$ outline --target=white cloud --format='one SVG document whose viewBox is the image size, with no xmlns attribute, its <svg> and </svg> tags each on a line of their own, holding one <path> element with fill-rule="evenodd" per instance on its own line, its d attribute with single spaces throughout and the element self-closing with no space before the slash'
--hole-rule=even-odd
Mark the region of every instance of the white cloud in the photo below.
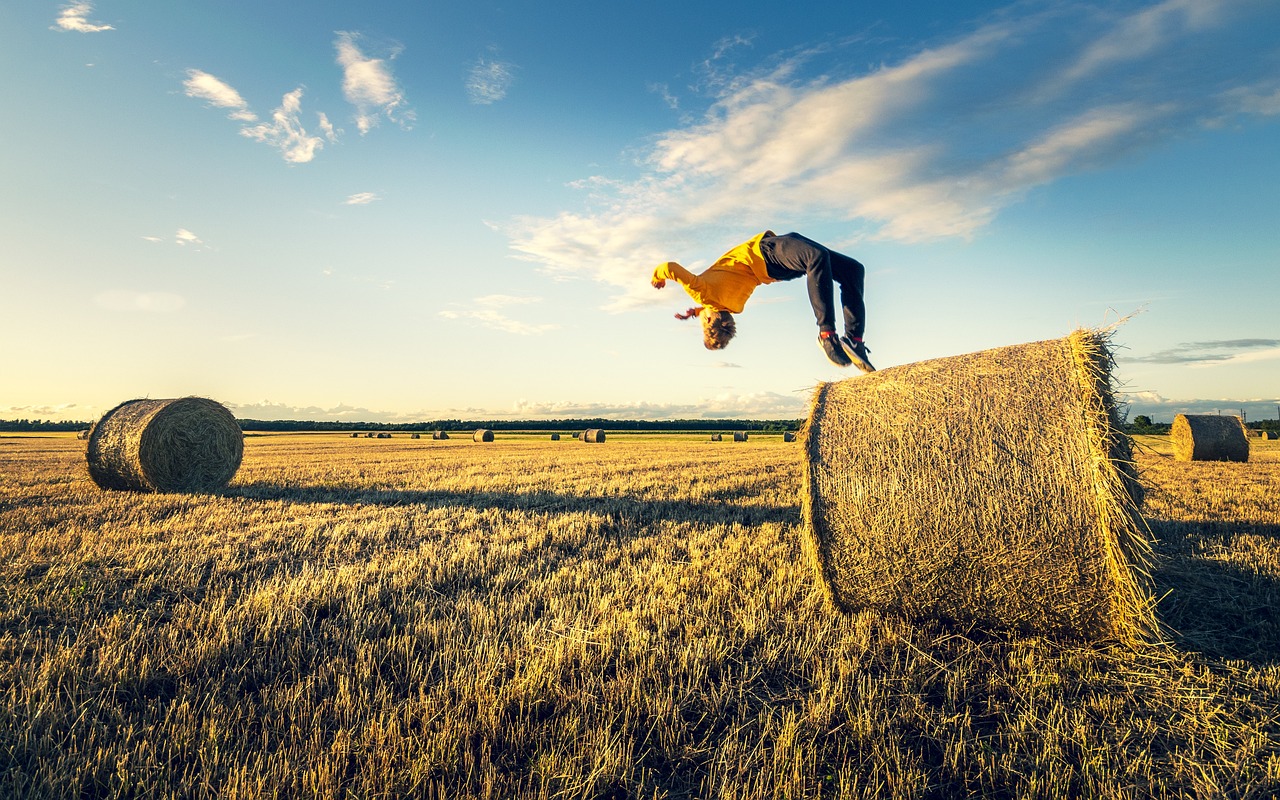
<svg viewBox="0 0 1280 800">
<path fill-rule="evenodd" d="M 320 123 L 324 136 L 309 135 L 300 122 L 302 87 L 283 96 L 281 104 L 272 114 L 270 123 L 262 123 L 242 128 L 242 135 L 278 149 L 288 163 L 309 163 L 326 142 L 336 142 L 336 135 L 323 114 L 319 115 Z"/>
<path fill-rule="evenodd" d="M 145 235 L 140 238 L 146 241 L 154 243 L 160 243 L 165 241 L 160 237 Z"/>
<path fill-rule="evenodd" d="M 384 115 L 389 119 L 404 126 L 410 125 L 416 116 L 407 107 L 405 98 L 390 70 L 387 60 L 367 57 L 356 44 L 357 34 L 339 31 L 335 45 L 337 52 L 336 62 L 343 68 L 344 74 L 342 86 L 344 96 L 356 109 L 355 121 L 362 135 L 378 124 L 379 116 Z M 398 48 L 393 50 L 390 59 L 398 55 Z"/>
<path fill-rule="evenodd" d="M 100 32 L 114 29 L 112 25 L 101 24 L 88 21 L 88 15 L 93 11 L 93 4 L 89 2 L 77 2 L 63 7 L 56 21 L 56 29 L 85 33 Z"/>
<path fill-rule="evenodd" d="M 204 100 L 214 107 L 230 109 L 229 118 L 243 122 L 254 122 L 258 119 L 249 109 L 247 103 L 236 90 L 215 76 L 197 69 L 187 69 L 187 78 L 184 82 L 187 96 Z"/>
<path fill-rule="evenodd" d="M 505 61 L 480 59 L 470 68 L 465 86 L 470 100 L 473 104 L 487 105 L 504 99 L 514 78 L 514 65 Z"/>
<path fill-rule="evenodd" d="M 108 290 L 100 293 L 94 297 L 94 304 L 109 311 L 128 312 L 171 313 L 179 311 L 186 305 L 185 298 L 177 294 L 153 291 L 149 292 L 128 290 Z"/>
<path fill-rule="evenodd" d="M 624 183 L 604 176 L 586 180 L 584 207 L 547 217 L 521 217 L 499 225 L 517 254 L 553 275 L 587 277 L 619 288 L 612 309 L 661 300 L 646 284 L 652 265 L 672 257 L 688 265 L 713 257 L 760 230 L 800 220 L 844 223 L 844 241 L 870 237 L 909 242 L 972 236 L 1034 188 L 1100 167 L 1229 115 L 1280 112 L 1280 62 L 1238 51 L 1238 33 L 1280 23 L 1280 4 L 1239 1 L 1168 0 L 1125 16 L 1100 5 L 1062 5 L 1026 15 L 1019 6 L 967 34 L 859 74 L 799 80 L 805 54 L 764 73 L 716 77 L 723 91 L 700 120 L 654 137 L 640 160 L 641 175 Z M 723 53 L 746 42 L 727 39 L 707 65 L 720 69 Z"/>
<path fill-rule="evenodd" d="M 369 192 L 360 192 L 349 196 L 343 203 L 347 205 L 362 205 L 371 203 L 380 199 L 375 193 Z"/>
<path fill-rule="evenodd" d="M 488 328 L 518 335 L 536 335 L 560 328 L 556 323 L 531 323 L 512 318 L 506 311 L 509 307 L 526 305 L 541 302 L 541 298 L 495 294 L 475 298 L 465 307 L 455 304 L 456 308 L 448 309 L 438 312 L 441 317 L 448 319 L 471 321 Z"/>
<path fill-rule="evenodd" d="M 201 245 L 205 243 L 195 234 L 184 228 L 179 228 L 175 235 L 175 242 L 179 245 Z"/>
</svg>

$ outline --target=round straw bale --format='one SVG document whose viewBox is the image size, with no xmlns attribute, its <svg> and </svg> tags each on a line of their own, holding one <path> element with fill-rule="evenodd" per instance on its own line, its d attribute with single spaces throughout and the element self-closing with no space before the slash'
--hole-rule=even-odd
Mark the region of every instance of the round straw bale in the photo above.
<svg viewBox="0 0 1280 800">
<path fill-rule="evenodd" d="M 744 442 L 748 441 L 749 437 L 748 433 L 745 431 L 737 431 L 733 433 L 733 442 Z"/>
<path fill-rule="evenodd" d="M 560 439 L 560 434 L 558 433 L 552 433 L 549 438 L 553 441 L 559 441 Z"/>
<path fill-rule="evenodd" d="M 718 442 L 722 441 L 723 436 L 719 433 L 715 433 L 710 435 L 710 441 L 714 442 Z"/>
<path fill-rule="evenodd" d="M 351 439 L 352 438 L 359 438 L 360 434 L 358 432 L 354 432 L 350 434 Z"/>
<path fill-rule="evenodd" d="M 473 435 L 473 441 L 478 442 L 490 442 L 494 441 L 494 435 L 492 430 L 488 429 L 477 429 Z"/>
<path fill-rule="evenodd" d="M 77 435 L 77 439 L 82 440 L 88 440 L 90 433 L 90 429 L 86 429 L 78 432 Z"/>
<path fill-rule="evenodd" d="M 1132 460 L 1132 442 L 1121 432 L 1110 385 L 1112 360 L 1106 332 L 1079 330 L 1065 338 L 904 365 L 818 387 L 809 419 L 801 432 L 807 459 L 802 495 L 805 549 L 832 604 L 841 611 L 868 608 L 913 619 L 936 618 L 989 629 L 1134 642 L 1157 632 L 1149 579 L 1150 543 L 1139 509 L 1143 495 Z"/>
<path fill-rule="evenodd" d="M 606 432 L 602 429 L 587 429 L 582 432 L 581 441 L 589 443 L 604 443 L 606 440 Z"/>
<path fill-rule="evenodd" d="M 225 487 L 239 468 L 243 454 L 243 434 L 233 415 L 221 404 L 205 398 L 187 397 L 175 399 L 141 399 L 128 401 L 107 412 L 92 428 L 87 445 L 87 459 L 90 476 L 102 489 L 162 492 L 211 492 Z"/>
<path fill-rule="evenodd" d="M 573 433 L 573 438 L 578 439 L 582 438 L 581 437 L 582 433 L 581 431 L 577 431 Z"/>
<path fill-rule="evenodd" d="M 411 434 L 411 439 L 421 439 L 421 434 L 416 432 Z"/>
<path fill-rule="evenodd" d="M 376 434 L 376 433 L 371 431 L 367 433 L 366 434 L 366 438 L 375 438 Z"/>
<path fill-rule="evenodd" d="M 1276 440 L 1280 435 L 1275 431 L 1271 431 L 1260 431 L 1261 438 L 1268 440 Z"/>
<path fill-rule="evenodd" d="M 442 430 L 436 430 L 432 436 L 433 440 L 448 440 L 449 438 L 448 433 Z"/>
<path fill-rule="evenodd" d="M 1228 415 L 1194 415 L 1178 414 L 1173 421 L 1170 433 L 1175 459 L 1181 461 L 1224 461 L 1247 462 L 1249 457 L 1249 446 L 1240 417 Z"/>
<path fill-rule="evenodd" d="M 797 438 L 796 433 L 791 431 L 787 431 L 783 433 L 783 442 L 795 442 Z"/>
<path fill-rule="evenodd" d="M 376 438 L 382 439 L 385 438 L 392 438 L 392 434 L 388 432 L 378 432 Z"/>
</svg>

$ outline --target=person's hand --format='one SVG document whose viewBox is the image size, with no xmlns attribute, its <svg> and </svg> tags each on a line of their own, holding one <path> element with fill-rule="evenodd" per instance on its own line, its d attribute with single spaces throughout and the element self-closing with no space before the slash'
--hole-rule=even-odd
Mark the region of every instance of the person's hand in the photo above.
<svg viewBox="0 0 1280 800">
<path fill-rule="evenodd" d="M 664 279 L 654 277 L 651 281 L 651 285 L 656 289 L 663 289 L 666 284 L 666 280 Z"/>
</svg>

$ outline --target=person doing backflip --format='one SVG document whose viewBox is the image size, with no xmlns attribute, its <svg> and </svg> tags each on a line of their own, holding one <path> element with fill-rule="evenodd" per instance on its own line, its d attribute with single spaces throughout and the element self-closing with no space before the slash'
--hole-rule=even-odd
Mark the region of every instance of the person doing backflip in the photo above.
<svg viewBox="0 0 1280 800">
<path fill-rule="evenodd" d="M 740 313 L 756 286 L 806 276 L 808 293 L 819 331 L 818 344 L 830 361 L 839 366 L 853 365 L 865 372 L 875 371 L 862 338 L 865 327 L 865 310 L 863 296 L 865 269 L 860 262 L 794 232 L 779 236 L 766 231 L 730 250 L 703 272 L 695 275 L 675 261 L 664 262 L 654 269 L 651 285 L 661 290 L 668 280 L 676 280 L 699 305 L 675 316 L 679 319 L 699 318 L 702 324 L 705 348 L 713 350 L 724 349 L 736 333 L 736 324 L 732 315 Z M 835 317 L 833 282 L 839 285 L 845 335 L 838 336 Z"/>
</svg>

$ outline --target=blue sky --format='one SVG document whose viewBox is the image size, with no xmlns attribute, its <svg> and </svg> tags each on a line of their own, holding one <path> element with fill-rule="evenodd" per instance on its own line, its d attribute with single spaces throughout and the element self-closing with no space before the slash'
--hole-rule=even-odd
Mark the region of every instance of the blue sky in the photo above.
<svg viewBox="0 0 1280 800">
<path fill-rule="evenodd" d="M 704 351 L 696 324 L 671 318 L 690 304 L 678 287 L 649 288 L 652 267 L 670 258 L 696 270 L 763 229 L 803 232 L 867 264 L 868 346 L 882 367 L 1046 338 L 1116 322 L 1117 374 L 1133 413 L 1228 412 L 1275 418 L 1280 390 L 1280 5 L 1271 0 L 1073 3 L 585 2 L 305 4 L 15 0 L 1 5 L 0 226 L 0 418 L 91 419 L 124 399 L 198 394 L 221 400 L 243 418 L 407 421 L 445 417 L 801 417 L 815 383 L 849 376 L 822 357 L 801 282 L 760 287 L 738 320 L 739 335 L 725 351 Z"/>
</svg>

